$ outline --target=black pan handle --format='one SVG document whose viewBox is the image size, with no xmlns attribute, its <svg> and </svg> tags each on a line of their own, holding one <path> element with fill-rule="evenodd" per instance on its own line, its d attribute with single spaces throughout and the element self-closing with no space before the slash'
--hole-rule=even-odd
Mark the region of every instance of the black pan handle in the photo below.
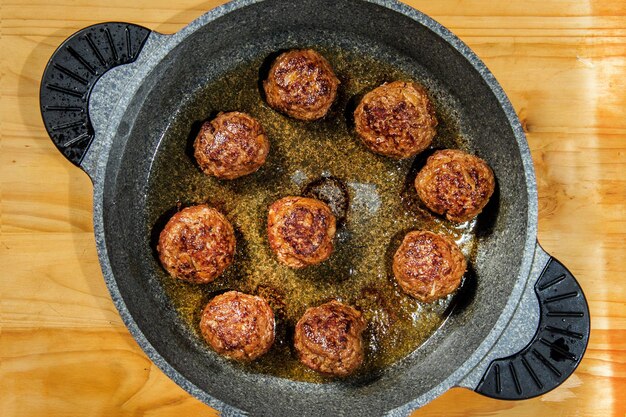
<svg viewBox="0 0 626 417">
<path fill-rule="evenodd" d="M 530 343 L 520 351 L 510 356 L 493 360 L 488 367 L 475 391 L 489 397 L 506 400 L 519 400 L 531 398 L 548 392 L 560 385 L 572 374 L 582 359 L 586 349 L 590 333 L 590 320 L 588 304 L 580 286 L 572 274 L 557 260 L 551 257 L 535 284 L 534 290 L 539 300 L 540 312 L 539 326 Z"/>
<path fill-rule="evenodd" d="M 98 24 L 82 29 L 72 35 L 59 46 L 50 59 L 43 74 L 40 87 L 40 106 L 45 127 L 51 139 L 62 154 L 75 165 L 79 166 L 94 138 L 94 129 L 90 119 L 88 108 L 89 97 L 93 87 L 103 74 L 115 67 L 135 61 L 151 31 L 144 27 L 127 23 L 111 22 Z"/>
</svg>

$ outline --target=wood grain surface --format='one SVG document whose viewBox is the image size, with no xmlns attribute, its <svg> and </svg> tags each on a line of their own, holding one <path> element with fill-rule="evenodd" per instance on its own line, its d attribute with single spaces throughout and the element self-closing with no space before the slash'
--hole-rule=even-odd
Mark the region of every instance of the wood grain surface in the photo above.
<svg viewBox="0 0 626 417">
<path fill-rule="evenodd" d="M 173 33 L 222 1 L 195 0 L 2 0 L 1 16 L 0 273 L 0 415 L 6 417 L 29 416 L 213 416 L 218 414 L 176 386 L 149 361 L 125 328 L 110 299 L 99 269 L 92 227 L 92 193 L 90 179 L 58 153 L 44 131 L 38 107 L 39 82 L 47 59 L 65 38 L 84 26 L 104 21 L 130 21 L 164 33 Z M 539 0 L 495 2 L 484 0 L 407 1 L 452 30 L 482 58 L 506 90 L 527 131 L 538 180 L 539 202 L 539 239 L 546 250 L 567 265 L 582 284 L 590 304 L 593 328 L 587 354 L 575 374 L 562 386 L 542 397 L 519 402 L 494 401 L 463 389 L 453 389 L 414 414 L 418 416 L 625 416 L 626 408 L 626 122 L 626 2 L 618 0 Z"/>
</svg>

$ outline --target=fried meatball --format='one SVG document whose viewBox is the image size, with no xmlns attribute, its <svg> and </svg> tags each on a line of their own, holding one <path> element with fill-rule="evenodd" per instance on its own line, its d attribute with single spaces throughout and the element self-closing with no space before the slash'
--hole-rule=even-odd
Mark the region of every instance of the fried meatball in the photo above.
<svg viewBox="0 0 626 417">
<path fill-rule="evenodd" d="M 157 247 L 161 263 L 168 273 L 179 279 L 195 283 L 208 283 L 216 279 L 233 261 L 236 243 L 233 227 L 223 214 L 206 205 L 199 205 L 186 208 L 177 213 L 170 219 L 161 233 Z"/>
<path fill-rule="evenodd" d="M 395 278 L 406 294 L 425 302 L 429 302 L 442 298 L 455 291 L 459 286 L 463 275 L 466 269 L 466 261 L 464 256 L 453 240 L 429 231 L 414 231 L 407 234 L 393 257 L 393 271 Z"/>
<path fill-rule="evenodd" d="M 419 172 L 415 180 L 415 187 L 420 198 L 429 209 L 438 214 L 445 215 L 448 220 L 461 223 L 470 220 L 482 211 L 494 191 L 495 185 L 494 173 L 484 160 L 459 150 L 443 150 L 436 152 L 428 158 L 426 165 Z"/>
<path fill-rule="evenodd" d="M 309 368 L 324 374 L 338 376 L 346 376 L 352 373 L 362 364 L 364 357 L 362 334 L 366 325 L 361 313 L 352 307 L 336 301 L 332 301 L 317 307 L 309 308 L 298 322 L 295 329 L 295 346 L 300 361 Z"/>
<path fill-rule="evenodd" d="M 229 291 L 214 298 L 208 303 L 203 312 L 200 323 L 201 333 L 209 345 L 218 353 L 235 360 L 243 362 L 252 361 L 264 354 L 270 349 L 274 341 L 275 327 L 274 313 L 264 298 L 233 291 Z"/>
<path fill-rule="evenodd" d="M 269 140 L 263 128 L 259 122 L 247 114 L 239 112 L 231 112 L 227 113 L 221 113 L 214 119 L 203 124 L 194 142 L 194 155 L 200 167 L 205 174 L 225 179 L 234 179 L 255 172 L 264 164 L 269 151 Z"/>
<path fill-rule="evenodd" d="M 267 101 L 271 107 L 294 118 L 307 121 L 319 119 L 325 116 L 336 98 L 339 82 L 329 62 L 322 56 L 314 50 L 308 49 L 306 50 L 294 50 L 283 53 L 272 64 L 268 77 L 263 83 Z"/>
<path fill-rule="evenodd" d="M 296 197 L 285 197 L 273 203 L 269 209 L 267 225 L 269 244 L 281 263 L 294 268 L 300 268 L 310 265 L 321 263 L 329 257 L 333 250 L 333 241 L 336 229 L 336 220 L 329 207 L 321 201 L 312 198 Z"/>
<path fill-rule="evenodd" d="M 365 95 L 355 110 L 354 117 L 356 131 L 365 145 L 372 151 L 379 154 L 399 159 L 409 158 L 426 149 L 431 143 L 436 133 L 437 120 L 432 106 L 425 89 L 416 83 L 398 81 L 387 84 L 383 84 Z"/>
</svg>

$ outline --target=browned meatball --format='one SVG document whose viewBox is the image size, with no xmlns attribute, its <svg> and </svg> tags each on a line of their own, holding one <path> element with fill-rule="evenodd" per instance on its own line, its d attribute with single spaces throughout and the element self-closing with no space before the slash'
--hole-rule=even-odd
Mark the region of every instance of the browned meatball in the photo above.
<svg viewBox="0 0 626 417">
<path fill-rule="evenodd" d="M 427 163 L 418 174 L 415 180 L 415 187 L 420 198 L 429 209 L 438 214 L 445 214 L 446 218 L 455 222 L 464 222 L 470 220 L 482 211 L 494 191 L 495 181 L 493 172 L 484 160 L 459 150 L 444 150 L 436 152 L 428 158 Z"/>
<path fill-rule="evenodd" d="M 359 104 L 354 114 L 356 130 L 364 144 L 373 152 L 398 159 L 409 158 L 426 149 L 431 143 L 436 133 L 437 120 L 432 106 L 425 89 L 416 83 L 398 81 L 382 85 L 365 95 Z"/>
<path fill-rule="evenodd" d="M 268 76 L 263 84 L 268 104 L 273 108 L 297 119 L 306 120 L 315 120 L 325 117 L 336 97 L 339 82 L 329 62 L 322 56 L 314 50 L 308 49 L 306 50 L 294 50 L 283 53 L 273 63 Z"/>
<path fill-rule="evenodd" d="M 367 325 L 361 313 L 352 307 L 336 301 L 332 301 L 317 307 L 309 308 L 298 322 L 295 329 L 295 345 L 300 361 L 309 368 L 324 374 L 338 376 L 346 376 L 352 373 L 362 364 L 364 356 L 362 338 L 362 333 Z"/>
<path fill-rule="evenodd" d="M 269 208 L 267 228 L 270 246 L 277 256 L 279 261 L 288 266 L 298 268 L 320 263 L 327 259 L 333 251 L 333 241 L 336 229 L 336 220 L 329 207 L 321 201 L 312 198 L 296 197 L 285 197 L 273 203 Z"/>
<path fill-rule="evenodd" d="M 161 233 L 157 247 L 162 265 L 172 276 L 187 281 L 197 283 L 208 283 L 217 278 L 233 261 L 236 243 L 233 227 L 225 217 L 215 209 L 205 205 L 198 205 L 186 208 L 177 213 L 170 219 Z"/>
<path fill-rule="evenodd" d="M 194 155 L 199 165 L 205 174 L 226 179 L 234 179 L 255 172 L 264 164 L 269 151 L 269 141 L 261 124 L 249 115 L 239 112 L 230 112 L 228 113 L 221 113 L 213 120 L 203 124 L 194 143 Z"/>
<path fill-rule="evenodd" d="M 414 231 L 407 234 L 394 256 L 393 263 L 393 273 L 401 288 L 408 294 L 424 302 L 430 302 L 442 298 L 455 291 L 459 286 L 463 275 L 466 269 L 466 259 L 456 244 L 448 238 L 428 231 Z"/>
<path fill-rule="evenodd" d="M 263 298 L 234 291 L 229 291 L 214 298 L 208 303 L 204 310 L 201 318 L 200 327 L 203 337 L 216 352 L 232 359 L 243 362 L 249 362 L 266 353 L 271 347 L 274 341 L 275 323 L 273 312 L 269 305 Z"/>
</svg>

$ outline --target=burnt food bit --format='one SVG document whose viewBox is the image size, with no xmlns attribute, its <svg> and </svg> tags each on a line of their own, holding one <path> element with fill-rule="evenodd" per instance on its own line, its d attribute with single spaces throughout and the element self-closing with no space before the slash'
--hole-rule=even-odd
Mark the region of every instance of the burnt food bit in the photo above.
<svg viewBox="0 0 626 417">
<path fill-rule="evenodd" d="M 255 119 L 245 113 L 237 112 L 221 113 L 214 119 L 203 124 L 194 142 L 194 155 L 200 167 L 205 174 L 225 179 L 233 179 L 256 172 L 264 163 L 269 152 L 269 140 L 261 124 Z"/>
<path fill-rule="evenodd" d="M 333 250 L 333 242 L 336 230 L 336 220 L 329 207 L 321 201 L 312 198 L 296 197 L 285 197 L 275 202 L 270 206 L 267 221 L 267 228 L 269 244 L 281 263 L 294 268 L 300 268 L 310 265 L 321 263 L 329 257 Z"/>
<path fill-rule="evenodd" d="M 372 151 L 376 153 L 398 159 L 409 158 L 426 149 L 431 143 L 436 133 L 437 120 L 433 108 L 426 91 L 422 86 L 412 82 L 395 81 L 378 87 L 364 96 L 354 112 L 355 128 L 363 143 Z"/>
<path fill-rule="evenodd" d="M 329 62 L 316 51 L 309 49 L 303 50 L 291 50 L 280 55 L 271 66 L 268 77 L 263 83 L 267 103 L 273 108 L 294 118 L 308 121 L 322 118 L 327 114 L 337 95 L 337 90 L 339 82 Z"/>
<path fill-rule="evenodd" d="M 427 231 L 414 231 L 408 233 L 394 255 L 393 262 L 393 272 L 396 280 L 404 292 L 423 302 L 431 302 L 449 295 L 458 288 L 467 266 L 465 257 L 454 241 L 444 236 Z"/>
<path fill-rule="evenodd" d="M 351 374 L 359 368 L 364 358 L 362 335 L 366 325 L 361 313 L 352 307 L 337 301 L 332 301 L 319 306 L 307 309 L 296 325 L 294 340 L 299 360 L 308 367 L 323 374 L 344 377 Z"/>
<path fill-rule="evenodd" d="M 346 186 L 344 182 L 335 177 L 330 176 L 320 178 L 306 185 L 303 191 L 303 196 L 317 199 L 327 204 L 336 218 L 338 223 L 343 223 L 346 219 L 349 206 L 349 194 Z"/>
<path fill-rule="evenodd" d="M 445 215 L 448 220 L 460 223 L 470 220 L 481 212 L 488 202 L 495 189 L 495 179 L 492 171 L 485 161 L 478 157 L 459 150 L 446 149 L 436 152 L 428 158 L 426 165 L 419 172 L 415 180 L 415 187 L 420 198 L 431 211 L 441 215 Z"/>
<path fill-rule="evenodd" d="M 207 304 L 202 314 L 200 325 L 200 329 L 203 336 L 212 349 L 228 358 L 242 362 L 250 362 L 264 354 L 270 349 L 274 341 L 275 322 L 273 312 L 269 305 L 263 298 L 234 291 L 229 291 L 214 298 Z"/>
<path fill-rule="evenodd" d="M 161 233 L 157 247 L 161 263 L 170 275 L 185 281 L 196 283 L 208 283 L 214 280 L 232 263 L 236 245 L 236 241 L 233 228 L 229 221 L 217 210 L 206 205 L 199 205 L 186 208 L 177 213 L 170 219 Z"/>
</svg>

